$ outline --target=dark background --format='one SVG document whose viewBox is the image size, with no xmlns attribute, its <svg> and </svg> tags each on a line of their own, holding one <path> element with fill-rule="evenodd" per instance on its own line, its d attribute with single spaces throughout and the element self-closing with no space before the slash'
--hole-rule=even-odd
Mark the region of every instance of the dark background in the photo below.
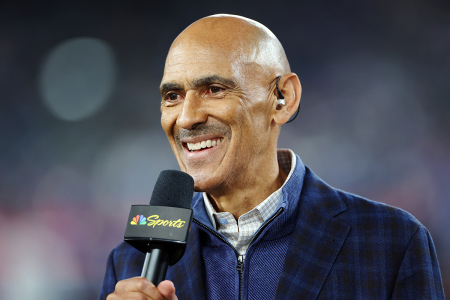
<svg viewBox="0 0 450 300">
<path fill-rule="evenodd" d="M 106 1 L 102 4 L 85 1 L 20 1 L 0 3 L 0 299 L 96 299 L 103 275 L 108 252 L 122 240 L 131 204 L 147 204 L 160 169 L 179 168 L 159 123 L 159 84 L 163 70 L 165 56 L 173 39 L 189 24 L 202 17 L 217 13 L 230 13 L 246 16 L 264 24 L 274 32 L 283 44 L 293 71 L 297 73 L 303 85 L 301 111 L 296 121 L 283 127 L 279 146 L 293 149 L 320 177 L 335 187 L 407 210 L 427 227 L 434 238 L 446 290 L 450 291 L 450 125 L 450 2 L 445 0 L 375 1 L 227 1 L 223 2 L 205 1 Z"/>
</svg>

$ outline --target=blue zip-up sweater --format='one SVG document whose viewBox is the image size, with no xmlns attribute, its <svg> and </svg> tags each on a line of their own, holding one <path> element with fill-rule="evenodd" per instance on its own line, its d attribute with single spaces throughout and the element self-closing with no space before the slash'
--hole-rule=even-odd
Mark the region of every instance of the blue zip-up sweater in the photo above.
<svg viewBox="0 0 450 300">
<path fill-rule="evenodd" d="M 337 190 L 327 185 L 305 167 L 297 155 L 297 164 L 289 181 L 283 186 L 281 199 L 274 215 L 265 222 L 255 235 L 248 249 L 242 267 L 237 253 L 224 237 L 213 229 L 205 210 L 201 193 L 195 195 L 193 201 L 194 218 L 186 251 L 182 259 L 168 270 L 167 279 L 174 281 L 178 299 L 396 299 L 444 299 L 441 277 L 433 243 L 427 230 L 411 215 L 401 210 Z M 125 243 L 121 244 L 110 253 L 105 277 L 99 299 L 105 299 L 108 294 L 113 292 L 117 281 L 135 276 L 140 276 L 144 259 L 144 255 Z"/>
</svg>

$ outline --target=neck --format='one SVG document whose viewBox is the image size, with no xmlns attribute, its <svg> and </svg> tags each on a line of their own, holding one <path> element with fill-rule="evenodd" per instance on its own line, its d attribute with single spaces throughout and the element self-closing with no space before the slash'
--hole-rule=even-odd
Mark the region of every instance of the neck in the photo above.
<svg viewBox="0 0 450 300">
<path fill-rule="evenodd" d="M 211 203 L 217 212 L 229 212 L 234 216 L 236 220 L 242 215 L 251 210 L 262 202 L 274 192 L 282 186 L 287 177 L 286 173 L 278 164 L 277 158 L 275 153 L 275 159 L 269 162 L 265 162 L 264 167 L 260 170 L 252 170 L 251 174 L 247 174 L 246 176 L 242 176 L 238 179 L 233 181 L 233 183 L 219 189 L 209 192 L 208 195 Z"/>
</svg>

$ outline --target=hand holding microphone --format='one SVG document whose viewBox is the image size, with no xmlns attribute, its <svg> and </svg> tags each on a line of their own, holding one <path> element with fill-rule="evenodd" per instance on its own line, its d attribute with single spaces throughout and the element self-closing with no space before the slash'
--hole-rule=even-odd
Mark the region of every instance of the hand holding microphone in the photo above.
<svg viewBox="0 0 450 300">
<path fill-rule="evenodd" d="M 115 289 L 114 293 L 110 294 L 106 299 L 107 300 L 139 299 L 152 300 L 160 300 L 164 299 L 171 300 L 179 300 L 175 294 L 175 288 L 172 282 L 168 280 L 162 281 L 156 288 L 148 279 L 141 277 L 135 277 L 129 279 L 123 280 L 118 282 Z"/>
<path fill-rule="evenodd" d="M 192 219 L 191 205 L 193 193 L 194 180 L 191 176 L 184 172 L 172 170 L 166 170 L 161 172 L 155 185 L 149 205 L 132 205 L 125 233 L 124 240 L 138 250 L 146 254 L 145 260 L 141 276 L 120 281 L 116 286 L 114 293 L 108 296 L 107 300 L 125 299 L 133 295 L 146 296 L 142 299 L 165 299 L 176 300 L 175 289 L 172 282 L 164 281 L 168 266 L 174 264 L 180 260 L 184 253 Z"/>
</svg>

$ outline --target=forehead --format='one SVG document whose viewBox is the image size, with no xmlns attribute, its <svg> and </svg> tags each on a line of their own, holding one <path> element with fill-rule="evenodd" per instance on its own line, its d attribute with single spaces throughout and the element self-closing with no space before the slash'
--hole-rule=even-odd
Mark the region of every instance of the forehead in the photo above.
<svg viewBox="0 0 450 300">
<path fill-rule="evenodd" d="M 240 64 L 236 62 L 236 58 L 234 54 L 214 46 L 210 47 L 195 45 L 183 45 L 171 49 L 167 57 L 162 82 L 175 81 L 191 81 L 197 78 L 207 76 L 217 75 L 228 78 L 235 77 L 239 72 Z"/>
</svg>

